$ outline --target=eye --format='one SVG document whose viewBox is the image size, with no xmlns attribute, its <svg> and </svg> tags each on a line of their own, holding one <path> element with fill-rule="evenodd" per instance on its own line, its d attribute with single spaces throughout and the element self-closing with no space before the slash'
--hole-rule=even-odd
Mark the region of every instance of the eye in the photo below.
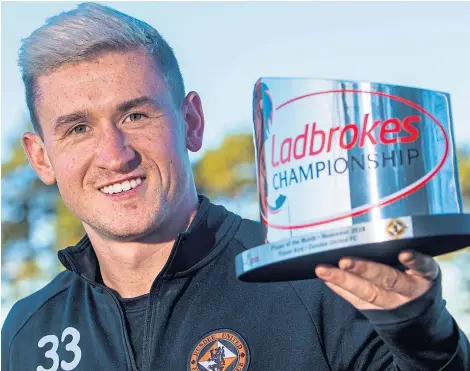
<svg viewBox="0 0 470 371">
<path fill-rule="evenodd" d="M 78 124 L 80 125 L 77 125 L 71 129 L 71 133 L 77 135 L 83 134 L 87 132 L 88 127 L 87 126 L 83 124 Z"/>
<path fill-rule="evenodd" d="M 143 114 L 139 113 L 133 113 L 128 116 L 127 117 L 124 121 L 125 122 L 127 122 L 132 121 L 130 122 L 138 121 L 144 118 L 145 116 Z"/>
</svg>

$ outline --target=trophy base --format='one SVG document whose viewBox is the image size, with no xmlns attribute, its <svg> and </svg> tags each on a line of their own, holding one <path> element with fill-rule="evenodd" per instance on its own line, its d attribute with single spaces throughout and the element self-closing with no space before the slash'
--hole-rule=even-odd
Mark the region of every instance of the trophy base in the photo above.
<svg viewBox="0 0 470 371">
<path fill-rule="evenodd" d="M 406 249 L 413 249 L 428 255 L 437 256 L 470 246 L 470 214 L 447 214 L 439 215 L 410 216 L 401 218 L 380 220 L 314 233 L 256 247 L 242 253 L 236 257 L 236 273 L 239 280 L 246 282 L 274 282 L 310 279 L 316 278 L 315 267 L 320 264 L 336 265 L 342 257 L 352 256 L 374 261 L 397 267 L 401 265 L 398 259 L 399 252 Z"/>
</svg>

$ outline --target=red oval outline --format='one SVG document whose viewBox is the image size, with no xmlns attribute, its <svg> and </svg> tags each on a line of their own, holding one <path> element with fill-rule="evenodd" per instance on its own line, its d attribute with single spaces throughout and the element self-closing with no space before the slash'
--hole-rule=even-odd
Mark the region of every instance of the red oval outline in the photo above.
<svg viewBox="0 0 470 371">
<path fill-rule="evenodd" d="M 266 225 L 272 228 L 282 230 L 290 230 L 306 228 L 325 224 L 344 219 L 361 215 L 371 211 L 372 209 L 388 205 L 408 196 L 424 186 L 440 171 L 447 159 L 449 150 L 449 142 L 447 134 L 441 123 L 431 114 L 422 107 L 413 102 L 403 98 L 385 93 L 350 89 L 345 90 L 333 90 L 308 94 L 297 97 L 280 104 L 276 109 L 276 111 L 289 104 L 299 100 L 317 95 L 332 93 L 364 93 L 386 97 L 404 104 L 416 109 L 427 116 L 436 123 L 443 133 L 445 140 L 445 150 L 443 158 L 439 164 L 434 170 L 423 177 L 423 181 L 419 183 L 414 187 L 402 194 L 400 194 L 393 198 L 367 207 L 365 209 L 354 212 L 353 213 L 315 222 L 291 226 L 270 224 L 267 220 L 265 215 L 260 211 L 262 222 Z"/>
</svg>

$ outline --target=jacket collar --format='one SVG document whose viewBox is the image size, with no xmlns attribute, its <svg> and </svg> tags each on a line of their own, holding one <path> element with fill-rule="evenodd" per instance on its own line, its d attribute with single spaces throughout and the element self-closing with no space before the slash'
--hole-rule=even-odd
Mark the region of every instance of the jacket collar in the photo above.
<svg viewBox="0 0 470 371">
<path fill-rule="evenodd" d="M 170 256 L 173 256 L 165 275 L 173 275 L 188 270 L 206 257 L 214 248 L 218 246 L 221 239 L 226 240 L 226 235 L 233 225 L 236 218 L 240 218 L 228 211 L 223 207 L 212 204 L 207 197 L 200 195 L 199 198 L 200 205 L 196 215 L 187 231 L 179 234 Z M 77 245 L 68 247 L 58 252 L 59 259 L 66 269 L 81 275 L 93 282 L 101 283 L 101 276 L 98 261 L 92 245 L 86 234 Z"/>
</svg>

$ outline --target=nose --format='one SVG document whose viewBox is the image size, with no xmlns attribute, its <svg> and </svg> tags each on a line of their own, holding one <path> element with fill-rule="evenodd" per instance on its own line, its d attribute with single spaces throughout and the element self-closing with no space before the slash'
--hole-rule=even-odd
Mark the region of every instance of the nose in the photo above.
<svg viewBox="0 0 470 371">
<path fill-rule="evenodd" d="M 116 172 L 126 172 L 130 170 L 134 159 L 136 159 L 136 151 L 129 145 L 128 140 L 123 132 L 113 125 L 112 125 L 101 133 L 96 155 L 96 164 L 98 167 Z"/>
</svg>

